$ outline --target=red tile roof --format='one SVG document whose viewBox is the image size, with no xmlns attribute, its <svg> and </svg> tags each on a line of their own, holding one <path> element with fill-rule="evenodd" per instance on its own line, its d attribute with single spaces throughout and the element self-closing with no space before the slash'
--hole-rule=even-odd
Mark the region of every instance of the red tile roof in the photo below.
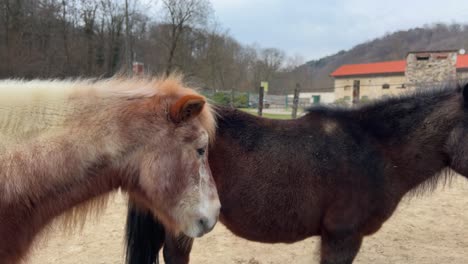
<svg viewBox="0 0 468 264">
<path fill-rule="evenodd" d="M 457 57 L 456 68 L 459 69 L 464 68 L 468 68 L 468 55 L 458 55 Z"/>
<path fill-rule="evenodd" d="M 406 66 L 406 60 L 401 60 L 397 61 L 393 61 L 372 63 L 362 64 L 354 64 L 344 65 L 340 67 L 330 74 L 333 77 L 340 77 L 360 75 L 366 75 L 387 74 L 404 73 Z M 468 69 L 468 54 L 464 55 L 457 55 L 456 69 Z"/>
<path fill-rule="evenodd" d="M 406 60 L 400 60 L 398 61 L 393 61 L 372 63 L 362 64 L 356 64 L 344 65 L 335 70 L 331 75 L 333 77 L 338 77 L 358 75 L 370 75 L 379 74 L 400 73 L 404 73 L 406 66 Z"/>
</svg>

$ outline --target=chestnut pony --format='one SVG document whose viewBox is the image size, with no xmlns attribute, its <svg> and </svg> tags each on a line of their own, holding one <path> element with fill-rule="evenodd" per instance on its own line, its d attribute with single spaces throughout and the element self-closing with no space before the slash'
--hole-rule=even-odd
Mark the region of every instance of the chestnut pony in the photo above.
<svg viewBox="0 0 468 264">
<path fill-rule="evenodd" d="M 285 121 L 260 118 L 232 109 L 220 108 L 216 141 L 210 150 L 209 161 L 218 190 L 222 206 L 219 220 L 236 235 L 249 240 L 268 243 L 292 243 L 313 236 L 321 236 L 321 264 L 351 264 L 360 248 L 363 237 L 377 231 L 392 214 L 404 195 L 408 193 L 419 193 L 434 188 L 439 180 L 458 174 L 468 177 L 468 90 L 467 86 L 417 92 L 406 96 L 387 99 L 353 109 L 311 108 L 304 117 Z M 164 244 L 165 263 L 187 263 L 193 240 L 184 236 L 175 236 L 143 212 L 130 209 L 127 220 L 127 263 L 148 264 L 157 261 L 157 253 Z"/>
<path fill-rule="evenodd" d="M 68 210 L 75 220 L 83 220 L 90 209 L 97 209 L 109 193 L 120 188 L 128 193 L 135 203 L 158 217 L 171 232 L 180 232 L 191 237 L 198 237 L 211 230 L 217 220 L 220 204 L 208 164 L 206 148 L 215 130 L 214 117 L 204 98 L 190 89 L 184 87 L 179 78 L 173 77 L 166 79 L 125 79 L 65 81 L 47 80 L 20 81 L 8 80 L 0 82 L 0 257 L 1 263 L 17 263 L 24 259 L 35 237 L 53 219 Z"/>
</svg>

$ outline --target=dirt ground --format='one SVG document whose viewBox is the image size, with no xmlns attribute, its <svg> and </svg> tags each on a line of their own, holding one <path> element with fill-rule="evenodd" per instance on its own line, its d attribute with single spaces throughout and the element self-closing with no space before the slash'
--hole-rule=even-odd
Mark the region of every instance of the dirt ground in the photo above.
<svg viewBox="0 0 468 264">
<path fill-rule="evenodd" d="M 408 263 L 429 264 L 450 263 L 459 264 L 468 263 L 468 181 L 459 176 L 451 185 L 424 196 L 404 200 L 397 211 L 378 233 L 365 239 L 355 263 L 371 264 L 380 263 Z M 26 263 L 31 264 L 57 263 L 66 264 L 106 264 L 123 263 L 123 244 L 122 240 L 125 218 L 125 199 L 118 194 L 106 211 L 106 213 L 96 221 L 88 221 L 81 232 L 66 234 L 58 230 L 54 230 L 48 234 L 46 239 L 40 239 Z M 192 263 L 268 264 L 291 263 L 305 264 L 318 263 L 318 238 L 312 238 L 291 245 L 281 244 L 263 244 L 251 242 L 235 237 L 219 223 L 213 232 L 196 241 L 191 255 Z"/>
</svg>

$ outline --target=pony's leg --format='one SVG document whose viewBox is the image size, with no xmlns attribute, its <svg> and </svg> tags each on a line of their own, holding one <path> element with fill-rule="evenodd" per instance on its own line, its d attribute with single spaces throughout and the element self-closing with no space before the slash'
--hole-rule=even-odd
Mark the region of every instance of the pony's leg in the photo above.
<svg viewBox="0 0 468 264">
<path fill-rule="evenodd" d="M 321 237 L 321 264 L 352 264 L 352 263 L 360 248 L 362 241 L 363 237 L 359 235 L 352 232 L 335 232 L 323 231 Z"/>
<path fill-rule="evenodd" d="M 125 264 L 159 264 L 159 259 L 158 254 L 164 244 L 165 238 L 165 227 L 155 219 L 151 213 L 138 208 L 130 201 L 128 206 L 128 210 L 126 228 L 126 256 Z"/>
<path fill-rule="evenodd" d="M 189 262 L 190 253 L 192 248 L 193 242 L 193 238 L 188 237 L 182 234 L 176 237 L 170 234 L 166 234 L 166 238 L 164 246 L 163 251 L 164 260 L 166 264 L 188 264 Z"/>
</svg>

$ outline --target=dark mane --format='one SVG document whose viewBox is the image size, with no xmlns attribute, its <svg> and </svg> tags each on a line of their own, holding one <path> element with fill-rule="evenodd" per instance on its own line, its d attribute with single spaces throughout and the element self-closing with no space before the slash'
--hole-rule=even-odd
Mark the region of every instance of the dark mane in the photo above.
<svg viewBox="0 0 468 264">
<path fill-rule="evenodd" d="M 364 112 L 368 112 L 379 111 L 383 109 L 388 110 L 407 110 L 407 108 L 411 106 L 424 105 L 431 103 L 435 103 L 461 92 L 461 86 L 452 87 L 454 86 L 448 86 L 443 88 L 431 88 L 429 87 L 425 89 L 421 88 L 398 95 L 394 95 L 372 101 L 356 107 L 326 106 L 322 105 L 309 107 L 305 110 L 307 114 L 326 114 L 334 113 L 338 115 L 342 114 L 346 115 L 351 112 L 360 114 Z"/>
<path fill-rule="evenodd" d="M 320 106 L 308 108 L 306 116 L 312 117 L 317 115 L 330 117 L 355 122 L 365 131 L 372 135 L 378 140 L 385 140 L 392 144 L 403 141 L 427 140 L 428 135 L 418 138 L 409 136 L 426 123 L 444 125 L 445 120 L 450 120 L 449 116 L 460 111 L 445 111 L 440 108 L 460 108 L 462 98 L 460 86 L 452 87 L 448 86 L 444 88 L 434 88 L 420 89 L 397 96 L 393 96 L 378 100 L 356 107 L 349 108 Z M 413 189 L 407 194 L 410 196 L 418 196 L 428 192 L 434 191 L 441 182 L 444 186 L 449 183 L 456 174 L 453 170 L 446 168 Z M 429 140 L 444 140 L 445 136 L 437 139 L 433 137 Z M 427 117 L 434 113 L 432 120 Z M 455 98 L 452 102 L 448 99 Z"/>
<path fill-rule="evenodd" d="M 318 115 L 336 118 L 342 120 L 351 120 L 357 123 L 364 129 L 379 139 L 401 138 L 409 134 L 421 124 L 430 114 L 439 110 L 442 106 L 442 104 L 446 104 L 449 98 L 459 96 L 461 101 L 460 87 L 454 87 L 420 89 L 397 96 L 393 96 L 367 103 L 361 106 L 349 108 L 320 106 L 308 108 L 306 116 L 314 116 Z M 451 107 L 458 107 L 458 105 L 454 105 Z"/>
</svg>

